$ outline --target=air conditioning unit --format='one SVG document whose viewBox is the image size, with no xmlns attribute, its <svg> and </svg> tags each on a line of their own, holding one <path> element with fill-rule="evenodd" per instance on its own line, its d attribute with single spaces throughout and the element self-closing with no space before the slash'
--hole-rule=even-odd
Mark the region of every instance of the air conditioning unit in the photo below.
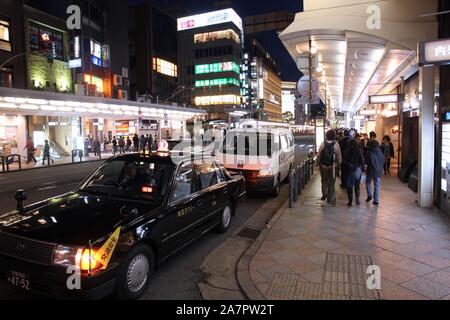
<svg viewBox="0 0 450 320">
<path fill-rule="evenodd" d="M 113 74 L 113 85 L 115 86 L 119 85 L 121 86 L 123 82 L 123 77 L 119 75 Z"/>
</svg>

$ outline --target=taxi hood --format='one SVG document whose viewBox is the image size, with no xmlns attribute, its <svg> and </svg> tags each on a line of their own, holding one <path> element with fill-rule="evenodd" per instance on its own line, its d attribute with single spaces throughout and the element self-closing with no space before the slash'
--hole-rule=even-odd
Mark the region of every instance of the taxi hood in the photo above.
<svg viewBox="0 0 450 320">
<path fill-rule="evenodd" d="M 16 211 L 0 217 L 0 231 L 36 240 L 68 245 L 86 246 L 90 241 L 94 242 L 106 236 L 119 226 L 123 226 L 128 223 L 130 218 L 123 215 L 124 211 L 130 212 L 134 210 L 140 216 L 157 208 L 157 204 L 144 203 L 89 194 L 82 192 L 73 192 L 26 207 L 22 214 Z"/>
</svg>

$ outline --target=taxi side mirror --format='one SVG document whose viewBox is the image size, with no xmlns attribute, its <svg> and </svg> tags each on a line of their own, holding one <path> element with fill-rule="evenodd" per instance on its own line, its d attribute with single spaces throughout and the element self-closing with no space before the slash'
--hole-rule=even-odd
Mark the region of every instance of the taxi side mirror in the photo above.
<svg viewBox="0 0 450 320">
<path fill-rule="evenodd" d="M 27 200 L 27 193 L 25 190 L 21 189 L 15 193 L 15 199 L 17 202 L 17 211 L 22 212 L 24 211 L 23 202 Z"/>
</svg>

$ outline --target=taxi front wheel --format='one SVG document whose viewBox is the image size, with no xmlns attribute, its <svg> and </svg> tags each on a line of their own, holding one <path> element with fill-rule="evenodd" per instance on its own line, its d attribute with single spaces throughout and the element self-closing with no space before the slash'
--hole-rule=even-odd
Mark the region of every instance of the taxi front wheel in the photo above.
<svg viewBox="0 0 450 320">
<path fill-rule="evenodd" d="M 233 210 L 232 206 L 228 203 L 224 208 L 220 216 L 219 217 L 219 224 L 216 230 L 220 233 L 226 233 L 230 227 L 232 218 Z"/>
<path fill-rule="evenodd" d="M 145 245 L 142 244 L 135 247 L 127 256 L 124 260 L 119 270 L 116 284 L 115 295 L 116 298 L 122 300 L 134 300 L 140 298 L 145 292 L 150 284 L 150 280 L 154 270 L 154 255 L 152 249 Z"/>
</svg>

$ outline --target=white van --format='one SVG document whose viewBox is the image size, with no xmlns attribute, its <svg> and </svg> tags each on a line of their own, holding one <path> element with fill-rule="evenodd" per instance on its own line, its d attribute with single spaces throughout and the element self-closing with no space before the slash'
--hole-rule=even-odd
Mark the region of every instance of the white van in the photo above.
<svg viewBox="0 0 450 320">
<path fill-rule="evenodd" d="M 269 192 L 276 196 L 279 194 L 281 183 L 289 178 L 289 173 L 294 166 L 295 150 L 294 136 L 291 130 L 287 128 L 253 127 L 249 127 L 239 128 L 228 131 L 224 139 L 216 153 L 216 157 L 219 162 L 223 163 L 228 170 L 241 173 L 246 178 L 246 186 L 249 191 L 256 191 Z"/>
</svg>

